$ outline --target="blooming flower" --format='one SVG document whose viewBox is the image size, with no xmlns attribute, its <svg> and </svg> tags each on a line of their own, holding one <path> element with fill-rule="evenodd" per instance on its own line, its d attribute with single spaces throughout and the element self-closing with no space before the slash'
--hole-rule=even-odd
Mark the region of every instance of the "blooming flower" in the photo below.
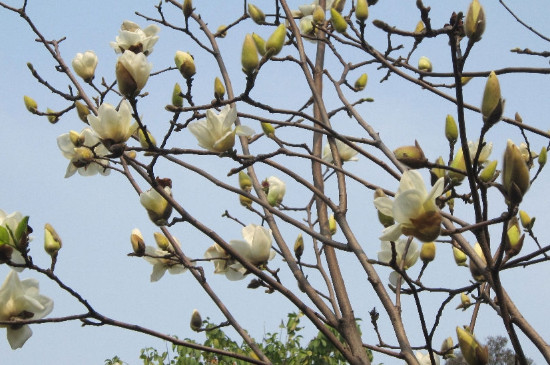
<svg viewBox="0 0 550 365">
<path fill-rule="evenodd" d="M 140 194 L 140 202 L 146 209 L 150 218 L 155 224 L 160 226 L 165 225 L 172 212 L 172 207 L 164 197 L 153 188 Z M 163 188 L 166 193 L 171 197 L 171 188 L 168 186 L 164 186 Z"/>
<path fill-rule="evenodd" d="M 478 162 L 480 163 L 478 164 L 483 164 L 488 161 L 488 159 L 492 151 L 493 146 L 493 142 L 487 142 L 483 147 L 480 152 L 479 158 Z M 477 151 L 479 144 L 479 139 L 474 142 L 472 141 L 468 141 L 468 146 L 471 160 L 472 159 L 473 160 Z"/>
<path fill-rule="evenodd" d="M 242 229 L 242 234 L 245 241 L 233 240 L 229 242 L 232 248 L 236 250 L 240 255 L 252 264 L 257 266 L 265 263 L 270 260 L 275 256 L 275 252 L 271 248 L 271 234 L 269 230 L 263 227 L 251 224 Z M 242 279 L 248 274 L 246 269 L 221 248 L 218 244 L 214 244 L 206 250 L 204 257 L 213 261 L 215 268 L 215 273 L 224 273 L 228 279 L 233 281 Z"/>
<path fill-rule="evenodd" d="M 223 153 L 233 148 L 235 140 L 235 134 L 246 136 L 252 135 L 254 132 L 251 128 L 244 126 L 238 126 L 233 130 L 232 128 L 237 117 L 237 113 L 236 108 L 227 105 L 221 109 L 220 114 L 215 114 L 214 108 L 207 110 L 206 114 L 207 118 L 203 120 L 189 124 L 189 129 L 196 138 L 200 146 L 212 152 Z"/>
<path fill-rule="evenodd" d="M 145 86 L 150 74 L 152 67 L 152 63 L 148 62 L 146 56 L 142 53 L 137 53 L 127 50 L 118 59 L 116 66 L 116 76 L 119 89 L 122 94 L 129 97 L 136 96 Z"/>
<path fill-rule="evenodd" d="M 426 189 L 421 174 L 415 170 L 409 170 L 403 173 L 398 190 L 393 201 L 387 197 L 380 197 L 375 199 L 374 203 L 377 209 L 384 215 L 393 217 L 396 223 L 384 229 L 382 236 L 379 238 L 383 241 L 394 241 L 399 238 L 401 234 L 412 235 L 424 242 L 429 242 L 435 240 L 439 234 L 440 230 L 441 216 L 438 208 L 435 203 L 436 198 L 442 194 L 444 185 L 444 178 L 438 179 L 429 194 Z"/>
<path fill-rule="evenodd" d="M 0 321 L 11 321 L 31 319 L 39 319 L 43 318 L 51 312 L 53 308 L 53 301 L 49 298 L 39 294 L 39 283 L 34 279 L 27 279 L 20 281 L 18 275 L 15 271 L 10 271 L 0 290 Z M 7 328 L 7 338 L 12 349 L 21 348 L 24 344 L 32 335 L 32 331 L 28 325 L 0 325 L 0 327 Z"/>
<path fill-rule="evenodd" d="M 119 33 L 119 36 L 116 37 L 116 41 L 110 43 L 111 47 L 115 50 L 116 53 L 124 53 L 125 50 L 129 50 L 135 53 L 142 53 L 146 56 L 153 52 L 153 47 L 159 38 L 156 34 L 161 30 L 157 25 L 150 25 L 143 30 L 135 23 L 127 20 L 122 23 Z"/>
<path fill-rule="evenodd" d="M 357 151 L 340 140 L 335 140 L 336 146 L 341 159 L 343 162 L 348 161 L 357 161 L 359 158 L 355 157 L 358 153 Z M 322 159 L 329 163 L 333 163 L 334 161 L 330 147 L 331 146 L 327 143 L 323 149 Z"/>
<path fill-rule="evenodd" d="M 425 354 L 419 351 L 415 352 L 415 356 L 417 359 L 420 365 L 432 365 L 432 364 L 429 353 Z M 440 356 L 434 353 L 434 356 L 435 364 L 438 365 L 440 364 Z"/>
<path fill-rule="evenodd" d="M 410 244 L 405 256 L 405 249 L 407 246 L 407 239 L 399 239 L 395 241 L 396 263 L 397 266 L 401 266 L 404 259 L 403 267 L 405 270 L 413 266 L 416 262 L 418 260 L 419 254 L 418 244 L 413 240 Z M 387 241 L 381 241 L 381 251 L 378 252 L 378 260 L 385 263 L 389 264 L 391 261 L 393 255 L 391 242 Z"/>
<path fill-rule="evenodd" d="M 110 153 L 107 149 L 100 141 L 90 128 L 85 128 L 80 133 L 73 131 L 60 135 L 57 139 L 57 143 L 64 157 L 70 160 L 65 176 L 67 178 L 73 175 L 77 172 L 83 176 L 91 176 L 99 173 L 107 176 L 110 172 L 108 160 L 102 158 Z"/>
<path fill-rule="evenodd" d="M 113 105 L 106 103 L 101 104 L 98 110 L 98 117 L 91 114 L 87 116 L 88 122 L 96 134 L 104 143 L 107 142 L 107 147 L 113 144 L 126 142 L 138 127 L 136 123 L 132 124 L 132 116 L 131 107 L 128 101 L 124 100 L 117 111 Z"/>
<path fill-rule="evenodd" d="M 144 256 L 145 260 L 153 265 L 153 270 L 150 277 L 150 282 L 155 282 L 161 279 L 167 271 L 173 275 L 185 272 L 187 268 L 177 261 L 174 256 L 173 252 L 170 252 L 170 247 L 168 251 L 162 249 L 150 246 L 145 246 L 145 254 Z M 180 244 L 176 238 L 176 242 L 180 247 Z"/>
<path fill-rule="evenodd" d="M 286 192 L 286 184 L 281 180 L 275 176 L 271 176 L 264 181 L 263 185 L 267 195 L 267 199 L 270 205 L 273 206 L 280 204 L 282 201 Z"/>
<path fill-rule="evenodd" d="M 98 59 L 96 55 L 93 51 L 87 51 L 84 53 L 77 53 L 75 57 L 72 61 L 72 66 L 76 74 L 81 77 L 84 81 L 89 82 L 94 78 L 95 70 L 98 63 Z"/>
</svg>

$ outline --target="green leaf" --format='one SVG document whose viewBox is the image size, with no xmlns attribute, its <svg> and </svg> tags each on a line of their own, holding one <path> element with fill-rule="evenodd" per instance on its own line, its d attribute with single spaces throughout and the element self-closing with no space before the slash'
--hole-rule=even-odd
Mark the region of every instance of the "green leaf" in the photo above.
<svg viewBox="0 0 550 365">
<path fill-rule="evenodd" d="M 7 244 L 9 244 L 10 240 L 10 236 L 8 231 L 5 227 L 1 226 L 0 227 L 0 245 Z"/>
<path fill-rule="evenodd" d="M 22 237 L 27 231 L 29 216 L 25 216 L 19 223 L 16 229 L 15 234 L 15 242 L 17 245 L 20 241 Z"/>
</svg>

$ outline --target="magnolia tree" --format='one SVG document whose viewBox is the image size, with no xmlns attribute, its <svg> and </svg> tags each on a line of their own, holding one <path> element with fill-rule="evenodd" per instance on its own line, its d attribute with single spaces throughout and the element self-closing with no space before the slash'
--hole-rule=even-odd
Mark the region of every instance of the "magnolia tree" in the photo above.
<svg viewBox="0 0 550 365">
<path fill-rule="evenodd" d="M 514 90 L 512 81 L 531 73 L 543 78 L 550 70 L 537 64 L 549 53 L 520 47 L 511 50 L 523 66 L 509 67 L 498 59 L 510 50 L 498 48 L 507 28 L 514 26 L 526 43 L 533 38 L 547 40 L 503 2 L 491 6 L 502 15 L 498 20 L 476 0 L 451 10 L 435 1 L 433 10 L 421 0 L 407 6 L 409 28 L 378 0 L 321 0 L 305 5 L 282 0 L 265 3 L 218 2 L 215 17 L 224 14 L 225 24 L 215 24 L 204 2 L 166 0 L 152 5 L 149 14 L 136 13 L 136 22 L 122 19 L 119 33 L 104 41 L 105 49 L 87 50 L 85 43 L 76 55 L 62 52 L 70 38 L 51 39 L 28 14 L 33 2 L 16 5 L 0 2 L 4 16 L 20 17 L 32 31 L 65 81 L 51 82 L 43 76 L 43 65 L 27 65 L 37 84 L 60 100 L 61 109 L 43 108 L 39 90 L 23 97 L 27 110 L 66 130 L 56 140 L 63 159 L 67 158 L 66 187 L 78 190 L 81 179 L 112 179 L 114 174 L 123 177 L 143 208 L 124 213 L 140 217 L 146 213 L 157 230 L 152 237 L 140 233 L 149 226 L 128 231 L 127 260 L 145 260 L 152 264 L 151 282 L 162 280 L 167 271 L 182 282 L 195 281 L 202 291 L 193 292 L 192 298 L 210 298 L 224 318 L 220 326 L 230 326 L 243 340 L 245 351 L 227 350 L 217 341 L 204 346 L 186 340 L 187 319 L 179 336 L 121 321 L 98 310 L 79 287 L 71 286 L 55 267 L 66 259 L 61 237 L 49 223 L 41 230 L 34 229 L 35 241 L 30 243 L 31 223 L 48 220 L 48 212 L 31 220 L 25 213 L 0 211 L 0 250 L 3 264 L 12 268 L 0 290 L 0 321 L 12 349 L 22 348 L 32 335 L 30 327 L 53 322 L 79 321 L 84 325 L 107 325 L 151 335 L 180 346 L 238 361 L 265 364 L 281 361 L 249 334 L 247 317 L 255 313 L 283 318 L 286 312 L 273 308 L 255 309 L 253 303 L 271 297 L 284 298 L 321 336 L 349 364 L 368 364 L 381 358 L 390 363 L 438 364 L 458 347 L 469 365 L 488 363 L 488 347 L 474 336 L 479 321 L 486 315 L 509 337 L 518 364 L 526 364 L 525 346 L 550 363 L 550 347 L 532 321 L 543 312 L 517 306 L 521 292 L 504 277 L 536 277 L 536 267 L 547 263 L 550 246 L 537 236 L 537 226 L 528 213 L 537 207 L 537 188 L 547 156 L 549 134 L 537 127 L 535 116 L 523 122 L 520 113 L 533 114 L 529 100 L 543 92 L 532 88 L 527 96 Z M 38 289 L 38 282 L 51 281 L 81 305 L 80 314 L 51 313 L 56 298 Z M 232 293 L 221 288 L 248 286 L 245 310 L 228 305 Z M 200 309 L 187 313 L 192 331 L 210 331 L 217 326 L 205 328 Z M 151 63 L 153 51 L 163 43 L 173 56 L 160 67 Z M 96 69 L 110 51 L 117 55 L 109 73 L 99 75 Z M 46 254 L 36 242 L 42 239 L 52 264 L 39 266 L 34 258 Z M 429 111 L 427 125 L 415 120 L 414 112 L 419 107 Z M 187 231 L 200 232 L 203 239 L 187 242 Z M 203 188 L 216 193 L 214 200 L 201 195 Z M 377 91 L 386 97 L 382 106 L 377 99 Z M 35 279 L 19 279 L 21 270 Z M 505 97 L 518 111 L 505 108 Z M 123 207 L 124 201 L 113 201 L 106 204 Z M 506 24 L 496 33 L 488 30 Z M 499 81 L 513 86 L 501 89 Z"/>
</svg>

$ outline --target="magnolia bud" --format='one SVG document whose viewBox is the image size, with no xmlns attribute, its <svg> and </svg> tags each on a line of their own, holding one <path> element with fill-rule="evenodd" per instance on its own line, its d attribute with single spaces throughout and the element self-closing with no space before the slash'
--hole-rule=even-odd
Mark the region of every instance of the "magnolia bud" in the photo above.
<svg viewBox="0 0 550 365">
<path fill-rule="evenodd" d="M 245 207 L 250 208 L 253 202 L 251 199 L 243 195 L 239 195 L 239 200 L 241 205 Z"/>
<path fill-rule="evenodd" d="M 461 77 L 461 83 L 463 86 L 467 84 L 468 84 L 468 82 L 474 77 Z"/>
<path fill-rule="evenodd" d="M 444 178 L 445 176 L 446 170 L 442 168 L 435 167 L 430 170 L 431 171 L 432 185 L 440 178 Z M 435 164 L 442 166 L 446 164 L 441 156 L 435 161 Z"/>
<path fill-rule="evenodd" d="M 456 123 L 455 120 L 452 115 L 448 114 L 446 118 L 445 129 L 445 135 L 448 141 L 453 144 L 457 142 L 458 136 L 458 128 Z"/>
<path fill-rule="evenodd" d="M 393 151 L 394 154 L 397 160 L 411 168 L 420 168 L 425 166 L 428 161 L 425 156 L 422 149 L 416 140 L 414 146 L 406 146 L 400 147 Z"/>
<path fill-rule="evenodd" d="M 331 20 L 334 30 L 335 30 L 340 33 L 345 33 L 347 29 L 348 25 L 345 19 L 335 8 L 331 8 Z"/>
<path fill-rule="evenodd" d="M 453 346 L 454 348 L 454 346 L 452 337 L 447 337 L 443 342 L 441 346 L 440 351 L 442 354 L 444 359 L 455 358 Z"/>
<path fill-rule="evenodd" d="M 262 129 L 266 136 L 272 138 L 275 134 L 275 129 L 271 123 L 263 122 L 261 122 L 261 125 Z"/>
<path fill-rule="evenodd" d="M 366 86 L 368 78 L 368 75 L 365 73 L 363 73 L 355 82 L 354 86 L 356 91 L 362 91 Z"/>
<path fill-rule="evenodd" d="M 301 233 L 300 233 L 297 238 L 294 245 L 294 251 L 296 259 L 299 261 L 304 251 L 304 243 L 303 238 Z"/>
<path fill-rule="evenodd" d="M 530 184 L 529 170 L 517 146 L 510 140 L 508 140 L 506 149 L 505 151 L 502 172 L 502 183 L 508 199 L 512 204 L 516 204 L 520 202 L 529 188 Z"/>
<path fill-rule="evenodd" d="M 47 253 L 51 256 L 57 256 L 58 251 L 62 248 L 62 243 L 61 239 L 53 227 L 48 223 L 44 226 L 44 248 Z"/>
<path fill-rule="evenodd" d="M 34 99 L 30 97 L 25 95 L 24 98 L 24 102 L 25 106 L 29 112 L 34 113 L 37 111 L 37 103 Z"/>
<path fill-rule="evenodd" d="M 486 24 L 484 11 L 478 0 L 473 0 L 470 5 L 467 13 L 466 18 L 464 25 L 464 29 L 467 37 L 471 39 L 471 41 L 476 42 L 480 40 L 483 33 L 485 29 Z"/>
<path fill-rule="evenodd" d="M 378 212 L 378 217 L 379 221 L 384 227 L 388 227 L 393 225 L 395 222 L 393 218 L 393 217 L 385 215 L 379 211 Z M 381 197 L 386 197 L 386 194 L 379 188 L 378 187 L 375 191 L 374 195 L 374 199 Z"/>
<path fill-rule="evenodd" d="M 420 255 L 421 260 L 425 263 L 427 263 L 433 261 L 435 257 L 436 251 L 436 246 L 434 242 L 424 242 L 421 248 Z"/>
<path fill-rule="evenodd" d="M 138 256 L 143 256 L 145 252 L 145 245 L 143 237 L 139 229 L 136 228 L 132 230 L 131 235 L 131 242 L 134 253 Z"/>
<path fill-rule="evenodd" d="M 252 182 L 249 176 L 243 171 L 239 171 L 239 176 L 238 174 L 239 181 L 239 185 L 241 189 L 248 192 L 251 191 L 252 186 Z"/>
<path fill-rule="evenodd" d="M 523 244 L 525 236 L 521 234 L 519 223 L 517 217 L 514 216 L 508 223 L 506 246 L 506 254 L 510 257 L 517 255 L 521 251 Z"/>
<path fill-rule="evenodd" d="M 286 36 L 286 27 L 284 24 L 280 24 L 268 39 L 265 46 L 266 53 L 269 57 L 277 55 L 281 51 L 283 47 Z"/>
<path fill-rule="evenodd" d="M 202 319 L 200 314 L 197 309 L 194 309 L 191 317 L 190 324 L 190 328 L 194 331 L 198 332 L 201 329 L 202 325 Z"/>
<path fill-rule="evenodd" d="M 55 111 L 49 108 L 46 109 L 47 117 L 48 121 L 52 124 L 54 124 L 58 122 L 59 121 L 59 117 Z"/>
<path fill-rule="evenodd" d="M 119 91 L 125 96 L 131 98 L 135 97 L 145 86 L 150 75 L 150 72 L 152 68 L 152 64 L 148 62 L 147 58 L 144 53 L 137 53 L 127 50 L 118 59 L 116 66 L 116 75 Z"/>
<path fill-rule="evenodd" d="M 193 9 L 192 0 L 184 0 L 183 4 L 182 5 L 182 9 L 184 16 L 186 19 L 190 17 L 193 12 Z"/>
<path fill-rule="evenodd" d="M 142 147 L 146 149 L 151 148 L 149 147 L 156 147 L 156 141 L 151 133 L 147 130 L 147 135 L 149 138 L 150 143 L 151 141 L 151 146 L 149 144 L 142 129 L 138 127 L 137 131 L 138 139 L 141 146 Z"/>
<path fill-rule="evenodd" d="M 471 301 L 469 297 L 466 293 L 462 292 L 461 295 L 461 301 L 460 305 L 458 305 L 456 309 L 461 309 L 464 311 L 469 307 L 471 306 Z"/>
<path fill-rule="evenodd" d="M 93 51 L 87 51 L 84 53 L 78 53 L 72 61 L 72 65 L 73 69 L 77 75 L 81 77 L 85 82 L 89 82 L 93 80 L 95 72 L 96 67 L 98 63 L 98 59 L 96 55 Z"/>
<path fill-rule="evenodd" d="M 189 53 L 181 51 L 177 51 L 174 59 L 176 66 L 182 75 L 186 80 L 190 79 L 196 72 L 196 68 L 195 63 L 193 57 Z"/>
<path fill-rule="evenodd" d="M 225 94 L 225 88 L 222 82 L 219 78 L 220 77 L 216 77 L 214 83 L 214 96 L 216 99 L 217 100 L 223 100 L 223 98 Z"/>
<path fill-rule="evenodd" d="M 481 108 L 483 119 L 483 121 L 489 125 L 491 125 L 499 121 L 502 115 L 504 107 L 504 101 L 501 97 L 501 92 L 499 82 L 497 76 L 492 70 L 487 80 L 483 96 L 482 104 Z"/>
<path fill-rule="evenodd" d="M 356 4 L 355 13 L 356 18 L 358 22 L 363 23 L 367 20 L 368 16 L 368 5 L 366 0 L 357 0 Z"/>
<path fill-rule="evenodd" d="M 181 107 L 183 106 L 183 102 L 182 91 L 180 86 L 179 83 L 175 83 L 172 95 L 172 105 L 176 106 L 177 107 Z"/>
<path fill-rule="evenodd" d="M 146 209 L 150 219 L 157 225 L 161 226 L 167 224 L 170 216 L 172 212 L 172 207 L 164 197 L 154 189 L 149 190 L 140 194 L 140 201 L 142 205 Z M 168 186 L 164 186 L 163 189 L 165 193 L 171 196 L 171 188 Z"/>
<path fill-rule="evenodd" d="M 542 147 L 541 151 L 539 154 L 538 158 L 538 162 L 541 168 L 546 164 L 547 160 L 547 151 L 546 147 Z"/>
<path fill-rule="evenodd" d="M 333 214 L 331 214 L 328 221 L 329 225 L 329 229 L 331 234 L 334 235 L 337 231 L 337 226 L 336 221 Z"/>
<path fill-rule="evenodd" d="M 521 210 L 520 209 L 519 214 L 521 223 L 523 227 L 527 230 L 531 230 L 534 224 L 535 220 L 535 218 L 531 218 L 525 211 Z"/>
<path fill-rule="evenodd" d="M 416 33 L 420 33 L 425 30 L 425 25 L 423 21 L 421 19 L 417 24 L 414 31 Z"/>
<path fill-rule="evenodd" d="M 457 152 L 452 162 L 451 161 L 450 167 L 460 170 L 464 171 L 464 173 L 461 173 L 450 170 L 448 173 L 448 175 L 454 185 L 458 185 L 464 180 L 466 171 L 466 167 L 462 149 L 461 147 Z"/>
<path fill-rule="evenodd" d="M 453 254 L 455 261 L 455 263 L 459 266 L 467 266 L 466 262 L 467 260 L 467 256 L 462 250 L 458 248 L 453 246 Z"/>
<path fill-rule="evenodd" d="M 479 282 L 484 280 L 484 271 L 487 264 L 486 260 L 481 247 L 479 243 L 476 242 L 475 246 L 474 244 L 474 251 L 484 264 L 484 267 L 479 267 L 471 258 L 469 264 L 469 268 L 473 278 L 477 281 Z"/>
<path fill-rule="evenodd" d="M 259 54 L 263 57 L 264 56 L 266 52 L 265 47 L 265 41 L 262 37 L 255 33 L 252 33 L 252 37 L 256 45 L 257 50 Z"/>
<path fill-rule="evenodd" d="M 241 61 L 244 73 L 248 75 L 252 74 L 258 65 L 259 63 L 258 52 L 253 38 L 250 34 L 246 34 L 243 44 L 241 57 Z"/>
<path fill-rule="evenodd" d="M 225 37 L 227 34 L 227 26 L 223 25 L 220 25 L 217 30 L 216 33 L 217 33 L 219 38 L 225 38 Z"/>
<path fill-rule="evenodd" d="M 422 71 L 429 72 L 433 71 L 432 70 L 432 64 L 428 57 L 423 56 L 419 59 L 418 64 L 418 69 Z"/>
<path fill-rule="evenodd" d="M 488 164 L 487 165 L 481 172 L 479 176 L 480 180 L 486 183 L 487 183 L 493 180 L 495 175 L 497 165 L 498 163 L 496 159 Z"/>
<path fill-rule="evenodd" d="M 85 123 L 89 123 L 87 121 L 87 117 L 90 113 L 90 111 L 86 105 L 78 101 L 75 101 L 75 106 L 79 119 Z"/>
<path fill-rule="evenodd" d="M 254 5 L 250 3 L 248 3 L 248 13 L 254 22 L 261 25 L 265 22 L 265 14 L 259 8 Z"/>
<path fill-rule="evenodd" d="M 487 364 L 487 359 L 484 353 L 486 352 L 487 348 L 483 348 L 468 329 L 464 329 L 460 327 L 457 327 L 456 330 L 459 344 L 461 352 L 464 358 L 468 364 L 473 365 L 483 365 Z"/>
<path fill-rule="evenodd" d="M 161 250 L 168 251 L 171 246 L 170 242 L 166 236 L 162 233 L 158 232 L 154 232 L 154 238 L 157 244 L 157 245 Z"/>
<path fill-rule="evenodd" d="M 325 10 L 319 5 L 317 5 L 314 10 L 312 15 L 313 17 L 313 22 L 316 24 L 320 24 L 324 23 L 325 19 Z"/>
<path fill-rule="evenodd" d="M 334 9 L 340 13 L 342 12 L 345 5 L 345 1 L 347 0 L 334 0 L 334 1 L 332 4 L 332 8 Z"/>
</svg>

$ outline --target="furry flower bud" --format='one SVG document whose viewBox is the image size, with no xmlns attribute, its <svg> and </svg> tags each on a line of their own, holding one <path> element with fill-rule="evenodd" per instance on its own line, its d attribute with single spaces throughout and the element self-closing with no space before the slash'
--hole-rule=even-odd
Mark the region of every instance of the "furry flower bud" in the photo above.
<svg viewBox="0 0 550 365">
<path fill-rule="evenodd" d="M 24 98 L 24 102 L 25 106 L 29 112 L 34 113 L 37 111 L 38 105 L 37 107 L 37 102 L 32 98 L 28 96 L 25 95 Z"/>
<path fill-rule="evenodd" d="M 414 169 L 424 167 L 428 161 L 425 156 L 422 149 L 416 140 L 414 146 L 406 146 L 400 147 L 393 151 L 394 154 L 397 160 L 409 167 Z"/>
<path fill-rule="evenodd" d="M 154 238 L 157 245 L 161 250 L 168 251 L 171 246 L 170 242 L 166 236 L 163 233 L 159 232 L 154 232 Z"/>
<path fill-rule="evenodd" d="M 225 94 L 225 88 L 222 82 L 219 78 L 220 77 L 216 77 L 214 83 L 214 95 L 217 100 L 223 100 L 223 98 Z"/>
<path fill-rule="evenodd" d="M 480 4 L 478 0 L 473 0 L 470 4 L 466 17 L 464 25 L 464 29 L 467 37 L 471 39 L 474 43 L 480 40 L 485 28 L 486 23 L 484 9 Z"/>
<path fill-rule="evenodd" d="M 483 119 L 483 121 L 489 125 L 493 125 L 495 123 L 499 121 L 503 113 L 504 107 L 504 101 L 501 97 L 501 93 L 499 81 L 497 75 L 492 70 L 487 80 L 483 96 L 482 104 L 481 108 Z"/>
<path fill-rule="evenodd" d="M 194 309 L 191 317 L 190 324 L 190 328 L 194 331 L 198 332 L 201 329 L 202 325 L 202 319 L 200 314 L 197 309 Z"/>
<path fill-rule="evenodd" d="M 193 12 L 193 7 L 192 0 L 184 0 L 183 4 L 182 5 L 182 9 L 184 16 L 186 19 L 190 17 Z"/>
<path fill-rule="evenodd" d="M 196 68 L 194 60 L 192 55 L 186 52 L 181 51 L 177 51 L 174 59 L 176 66 L 184 78 L 188 80 L 194 76 L 196 72 Z"/>
<path fill-rule="evenodd" d="M 535 220 L 535 218 L 531 218 L 525 211 L 521 210 L 520 209 L 519 214 L 521 223 L 523 227 L 527 230 L 533 229 L 531 228 L 533 227 Z"/>
<path fill-rule="evenodd" d="M 297 238 L 294 245 L 294 250 L 295 256 L 297 260 L 301 260 L 300 259 L 304 251 L 304 243 L 302 234 L 300 233 Z"/>
<path fill-rule="evenodd" d="M 436 253 L 436 246 L 434 242 L 424 242 L 421 248 L 420 255 L 421 260 L 425 263 L 427 263 L 433 261 L 435 257 Z"/>
<path fill-rule="evenodd" d="M 177 107 L 182 107 L 183 105 L 183 100 L 182 91 L 180 86 L 179 83 L 175 83 L 173 90 L 172 97 L 172 105 L 176 106 Z"/>
<path fill-rule="evenodd" d="M 239 185 L 241 189 L 248 192 L 251 191 L 252 186 L 252 182 L 249 176 L 243 171 L 239 171 L 239 176 L 238 174 L 239 181 Z"/>
<path fill-rule="evenodd" d="M 329 218 L 328 224 L 329 222 L 329 228 L 330 232 L 332 235 L 336 234 L 337 230 L 337 224 L 333 214 L 331 214 Z"/>
<path fill-rule="evenodd" d="M 248 3 L 248 13 L 254 22 L 261 25 L 265 22 L 265 14 L 256 6 L 250 3 Z"/>
<path fill-rule="evenodd" d="M 506 149 L 505 151 L 502 172 L 502 181 L 503 187 L 507 194 L 508 200 L 513 204 L 519 203 L 529 188 L 530 184 L 529 169 L 518 147 L 510 140 L 508 140 Z"/>
<path fill-rule="evenodd" d="M 75 108 L 77 112 L 79 119 L 85 123 L 87 123 L 87 117 L 90 113 L 90 111 L 88 107 L 84 104 L 78 101 L 75 101 Z"/>
<path fill-rule="evenodd" d="M 256 45 L 257 50 L 259 54 L 263 57 L 266 53 L 265 45 L 265 41 L 262 37 L 255 33 L 252 33 L 252 37 Z"/>
<path fill-rule="evenodd" d="M 453 144 L 457 142 L 458 136 L 458 128 L 455 120 L 452 115 L 448 114 L 446 118 L 445 129 L 445 135 L 448 141 Z"/>
<path fill-rule="evenodd" d="M 333 26 L 334 30 L 335 30 L 339 33 L 345 33 L 347 29 L 348 25 L 345 19 L 335 8 L 331 8 L 331 22 Z"/>
<path fill-rule="evenodd" d="M 453 246 L 453 256 L 455 260 L 455 263 L 459 266 L 467 266 L 466 262 L 467 260 L 467 256 L 463 251 L 458 248 Z"/>
<path fill-rule="evenodd" d="M 368 79 L 368 75 L 365 73 L 363 73 L 355 82 L 354 86 L 356 91 L 361 91 L 365 89 Z"/>
<path fill-rule="evenodd" d="M 419 59 L 418 64 L 418 69 L 422 71 L 429 72 L 431 72 L 433 68 L 432 65 L 431 61 L 427 57 L 423 56 Z"/>
<path fill-rule="evenodd" d="M 265 45 L 266 53 L 269 57 L 277 55 L 282 50 L 286 37 L 286 28 L 285 24 L 280 24 L 268 39 Z"/>
<path fill-rule="evenodd" d="M 57 256 L 58 251 L 62 248 L 62 243 L 61 239 L 53 227 L 48 223 L 44 226 L 44 248 L 47 253 L 51 256 Z"/>
<path fill-rule="evenodd" d="M 248 75 L 252 74 L 257 67 L 259 63 L 258 52 L 253 38 L 250 34 L 246 34 L 243 44 L 241 56 L 241 61 L 244 73 Z"/>
<path fill-rule="evenodd" d="M 130 239 L 134 253 L 138 256 L 143 256 L 145 252 L 145 245 L 143 237 L 139 229 L 136 228 L 132 230 Z"/>
<path fill-rule="evenodd" d="M 493 180 L 495 175 L 496 169 L 498 162 L 496 159 L 488 164 L 487 165 L 481 172 L 479 176 L 480 180 L 487 183 Z"/>
<path fill-rule="evenodd" d="M 356 4 L 355 13 L 356 18 L 358 22 L 363 23 L 367 20 L 368 16 L 368 7 L 367 0 L 357 0 Z"/>
<path fill-rule="evenodd" d="M 460 327 L 457 327 L 456 330 L 459 344 L 461 352 L 464 358 L 469 365 L 483 365 L 487 364 L 488 360 L 488 348 L 481 346 L 477 340 L 468 328 L 464 329 Z"/>
<path fill-rule="evenodd" d="M 275 129 L 271 123 L 263 122 L 261 124 L 262 129 L 266 136 L 272 138 L 275 134 Z"/>
</svg>

